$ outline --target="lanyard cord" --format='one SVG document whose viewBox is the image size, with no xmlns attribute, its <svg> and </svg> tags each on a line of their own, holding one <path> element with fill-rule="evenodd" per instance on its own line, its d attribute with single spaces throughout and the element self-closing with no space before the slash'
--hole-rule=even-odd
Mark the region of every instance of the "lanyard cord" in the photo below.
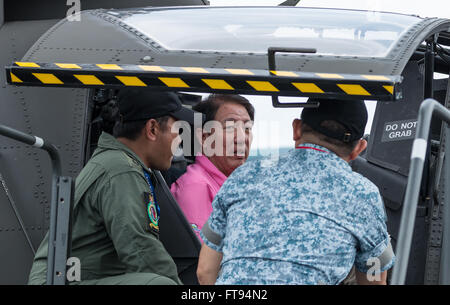
<svg viewBox="0 0 450 305">
<path fill-rule="evenodd" d="M 312 147 L 306 146 L 299 146 L 295 148 L 298 149 L 310 149 L 326 153 L 330 153 L 329 152 L 324 150 Z"/>
<path fill-rule="evenodd" d="M 151 179 L 150 175 L 147 171 L 143 170 L 144 174 L 145 177 L 149 186 L 151 194 L 152 194 L 153 200 L 155 205 L 157 209 L 157 215 L 159 219 L 160 213 L 160 208 L 158 204 L 156 202 L 156 198 L 154 188 L 152 182 L 151 184 Z"/>
</svg>

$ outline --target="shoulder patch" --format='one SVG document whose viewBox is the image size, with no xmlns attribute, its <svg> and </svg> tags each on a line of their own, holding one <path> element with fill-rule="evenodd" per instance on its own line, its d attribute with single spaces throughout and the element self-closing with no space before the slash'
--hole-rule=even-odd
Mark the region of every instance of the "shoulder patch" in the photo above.
<svg viewBox="0 0 450 305">
<path fill-rule="evenodd" d="M 156 203 L 154 196 L 149 192 L 144 192 L 143 196 L 144 198 L 144 203 L 146 206 L 147 214 L 149 219 L 149 223 L 148 228 L 150 231 L 158 236 L 159 234 L 159 208 Z"/>
</svg>

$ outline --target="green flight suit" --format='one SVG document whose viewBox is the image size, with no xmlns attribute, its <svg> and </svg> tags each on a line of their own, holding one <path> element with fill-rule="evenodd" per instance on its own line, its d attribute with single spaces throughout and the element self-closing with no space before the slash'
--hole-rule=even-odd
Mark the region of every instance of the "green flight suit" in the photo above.
<svg viewBox="0 0 450 305">
<path fill-rule="evenodd" d="M 176 265 L 159 240 L 158 234 L 150 226 L 150 220 L 147 212 L 148 194 L 150 189 L 143 171 L 146 167 L 136 154 L 109 134 L 103 132 L 98 143 L 98 147 L 89 161 L 76 179 L 73 216 L 72 239 L 72 251 L 71 256 L 79 258 L 81 265 L 81 284 L 182 284 L 178 277 Z M 48 232 L 36 253 L 29 278 L 29 284 L 45 284 L 46 279 L 48 244 Z"/>
</svg>

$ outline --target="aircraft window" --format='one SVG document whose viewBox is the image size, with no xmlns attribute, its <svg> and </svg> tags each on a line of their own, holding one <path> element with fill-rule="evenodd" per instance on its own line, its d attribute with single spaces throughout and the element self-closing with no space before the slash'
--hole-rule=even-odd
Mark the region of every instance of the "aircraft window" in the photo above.
<svg viewBox="0 0 450 305">
<path fill-rule="evenodd" d="M 174 50 L 266 53 L 269 47 L 296 47 L 313 48 L 317 49 L 319 55 L 332 55 L 374 57 L 386 57 L 390 50 L 406 31 L 423 19 L 418 17 L 391 13 L 377 13 L 362 11 L 319 9 L 310 8 L 256 7 L 227 8 L 221 7 L 211 8 L 142 9 L 131 11 L 109 11 L 124 22 L 140 31 L 167 49 Z"/>
</svg>

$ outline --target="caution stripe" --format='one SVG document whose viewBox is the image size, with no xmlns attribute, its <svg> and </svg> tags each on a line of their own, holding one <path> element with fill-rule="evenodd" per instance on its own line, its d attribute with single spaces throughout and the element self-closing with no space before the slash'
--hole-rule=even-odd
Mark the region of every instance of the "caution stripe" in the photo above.
<svg viewBox="0 0 450 305">
<path fill-rule="evenodd" d="M 22 67 L 29 67 L 38 68 L 41 67 L 37 64 L 32 62 L 15 62 L 16 65 Z"/>
<path fill-rule="evenodd" d="M 349 95 L 355 95 L 362 96 L 360 95 L 367 96 L 371 96 L 371 94 L 359 84 L 337 84 L 339 87 L 340 88 Z"/>
<path fill-rule="evenodd" d="M 279 76 L 294 77 L 298 77 L 298 74 L 294 72 L 288 71 L 275 71 L 271 70 L 270 72 L 275 75 Z"/>
<path fill-rule="evenodd" d="M 66 69 L 81 69 L 81 67 L 79 65 L 75 64 L 60 63 L 56 63 L 54 64 L 61 68 Z"/>
<path fill-rule="evenodd" d="M 166 72 L 166 70 L 159 66 L 140 65 L 138 67 L 144 71 L 162 72 Z"/>
<path fill-rule="evenodd" d="M 369 80 L 387 81 L 389 81 L 389 78 L 385 77 L 387 76 L 377 75 L 361 75 L 365 78 Z"/>
<path fill-rule="evenodd" d="M 251 85 L 255 90 L 265 92 L 279 92 L 279 88 L 278 90 L 271 82 L 267 81 L 247 81 L 247 83 Z"/>
<path fill-rule="evenodd" d="M 339 74 L 335 73 L 315 73 L 295 71 L 279 71 L 257 70 L 230 68 L 225 69 L 198 67 L 174 67 L 151 65 L 84 64 L 64 63 L 47 63 L 17 62 L 6 68 L 8 83 L 20 86 L 53 86 L 78 88 L 87 87 L 117 88 L 126 87 L 145 87 L 156 90 L 229 93 L 265 95 L 300 96 L 322 96 L 338 98 L 361 98 L 378 100 L 393 101 L 398 95 L 398 84 L 402 81 L 400 76 Z"/>
<path fill-rule="evenodd" d="M 321 78 L 330 79 L 344 79 L 345 77 L 340 74 L 323 73 L 317 73 L 315 74 Z"/>
<path fill-rule="evenodd" d="M 230 74 L 237 75 L 255 75 L 252 71 L 245 69 L 226 69 L 224 70 L 230 73 Z"/>
<path fill-rule="evenodd" d="M 206 83 L 211 89 L 224 90 L 234 90 L 234 88 L 228 83 L 224 80 L 216 79 L 202 79 L 202 81 Z"/>
<path fill-rule="evenodd" d="M 23 83 L 23 81 L 21 80 L 11 72 L 10 73 L 11 81 L 14 83 Z"/>
<path fill-rule="evenodd" d="M 120 80 L 123 84 L 127 86 L 140 87 L 144 87 L 148 86 L 137 77 L 135 76 L 116 76 L 116 78 Z"/>
<path fill-rule="evenodd" d="M 121 67 L 115 64 L 95 64 L 100 68 L 106 70 L 124 70 Z"/>
<path fill-rule="evenodd" d="M 44 84 L 64 84 L 61 80 L 57 78 L 54 74 L 50 73 L 31 73 Z"/>
<path fill-rule="evenodd" d="M 193 67 L 183 67 L 182 69 L 186 71 L 186 72 L 195 73 L 203 73 L 207 74 L 210 72 L 203 68 Z"/>
<path fill-rule="evenodd" d="M 267 76 L 272 75 L 282 77 L 291 77 L 329 79 L 334 79 L 382 81 L 392 82 L 398 80 L 399 76 L 371 75 L 343 74 L 333 73 L 315 73 L 305 72 L 283 71 L 252 70 L 248 69 L 227 68 L 225 69 L 198 67 L 168 67 L 153 65 L 129 65 L 107 64 L 85 64 L 63 63 L 46 63 L 24 62 L 15 62 L 13 66 L 28 68 L 36 68 L 49 69 L 53 68 L 90 70 L 105 71 L 129 71 L 136 72 L 140 71 L 159 72 L 171 72 L 207 74 L 225 74 L 239 76 Z"/>
<path fill-rule="evenodd" d="M 313 83 L 293 83 L 294 86 L 303 93 L 311 93 L 322 94 L 325 92 L 315 84 Z"/>
<path fill-rule="evenodd" d="M 80 75 L 74 74 L 75 79 L 76 78 L 82 83 L 86 85 L 103 85 L 105 84 L 96 77 L 97 76 L 91 75 Z"/>
<path fill-rule="evenodd" d="M 185 83 L 181 78 L 162 77 L 159 77 L 159 78 L 167 87 L 176 88 L 190 88 L 190 86 Z"/>
<path fill-rule="evenodd" d="M 383 88 L 385 88 L 390 94 L 394 94 L 394 86 L 392 86 L 384 85 Z"/>
</svg>

